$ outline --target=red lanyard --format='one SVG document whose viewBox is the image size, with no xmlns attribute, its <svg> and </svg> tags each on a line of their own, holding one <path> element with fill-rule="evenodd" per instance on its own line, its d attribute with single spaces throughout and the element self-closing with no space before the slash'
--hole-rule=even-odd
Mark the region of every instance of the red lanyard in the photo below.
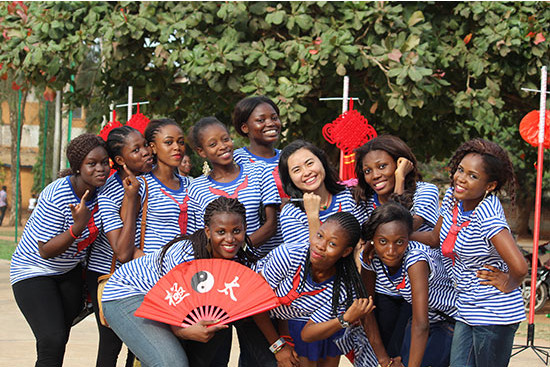
<svg viewBox="0 0 550 367">
<path fill-rule="evenodd" d="M 96 203 L 91 213 L 91 216 L 87 226 L 89 233 L 88 237 L 84 239 L 77 244 L 77 252 L 75 256 L 94 242 L 98 235 L 99 231 L 95 223 L 94 215 L 98 210 L 98 204 Z"/>
<path fill-rule="evenodd" d="M 300 282 L 300 278 L 301 264 L 297 270 L 293 278 L 293 282 L 292 287 L 286 295 L 282 297 L 278 297 L 281 304 L 289 306 L 293 301 L 302 296 L 312 296 L 324 291 L 326 287 L 322 289 L 308 292 L 300 292 L 302 293 L 296 292 Z"/>
<path fill-rule="evenodd" d="M 188 215 L 187 206 L 188 208 L 187 202 L 189 201 L 189 197 L 187 196 L 184 198 L 182 203 L 179 203 L 172 195 L 167 192 L 162 188 L 160 188 L 161 192 L 168 197 L 178 205 L 180 211 L 179 214 L 178 218 L 178 222 L 180 229 L 180 234 L 186 234 L 187 229 Z"/>
<path fill-rule="evenodd" d="M 238 195 L 239 191 L 243 189 L 248 187 L 248 176 L 245 176 L 245 180 L 240 184 L 238 186 L 235 190 L 233 194 L 229 195 L 226 191 L 219 189 L 209 187 L 210 192 L 214 195 L 228 197 L 226 198 L 238 199 Z"/>
<path fill-rule="evenodd" d="M 454 248 L 457 237 L 461 229 L 469 225 L 470 220 L 464 222 L 459 226 L 457 225 L 458 211 L 458 207 L 456 203 L 453 209 L 452 223 L 448 233 L 445 239 L 442 244 L 441 249 L 442 253 L 444 256 L 452 259 L 453 267 L 455 262 L 455 258 L 458 258 L 458 254 L 454 253 Z"/>
</svg>

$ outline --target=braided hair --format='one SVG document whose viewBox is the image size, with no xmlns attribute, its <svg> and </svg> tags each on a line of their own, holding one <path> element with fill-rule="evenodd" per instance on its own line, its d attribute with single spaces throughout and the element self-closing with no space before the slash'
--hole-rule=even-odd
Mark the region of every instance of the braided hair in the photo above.
<svg viewBox="0 0 550 367">
<path fill-rule="evenodd" d="M 126 143 L 127 136 L 134 132 L 141 134 L 138 130 L 132 127 L 125 125 L 126 126 L 119 127 L 112 130 L 109 133 L 106 144 L 107 144 L 107 149 L 109 156 L 113 163 L 113 168 L 118 171 L 122 170 L 122 166 L 116 163 L 115 156 L 122 156 L 122 150 Z"/>
<path fill-rule="evenodd" d="M 58 175 L 60 177 L 64 177 L 70 175 L 77 174 L 86 156 L 94 149 L 98 147 L 102 147 L 106 150 L 106 144 L 101 137 L 91 133 L 84 133 L 71 140 L 66 150 L 66 155 L 69 162 L 70 168 L 60 171 Z"/>
<path fill-rule="evenodd" d="M 373 240 L 376 230 L 380 225 L 396 221 L 405 224 L 409 235 L 413 232 L 413 218 L 409 210 L 398 202 L 393 201 L 389 201 L 384 204 L 375 208 L 368 220 L 362 225 L 361 232 L 361 238 L 365 241 L 369 241 Z"/>
<path fill-rule="evenodd" d="M 257 106 L 265 103 L 271 106 L 278 115 L 281 115 L 278 107 L 272 100 L 265 96 L 254 96 L 245 98 L 239 101 L 236 105 L 233 112 L 232 119 L 233 125 L 236 131 L 242 136 L 246 137 L 247 135 L 242 130 L 242 125 L 247 122 L 250 116 Z"/>
<path fill-rule="evenodd" d="M 348 308 L 352 305 L 356 295 L 359 298 L 367 298 L 367 293 L 354 260 L 353 251 L 350 255 L 341 258 L 335 263 L 336 271 L 333 287 L 332 302 L 332 314 L 336 317 L 340 303 L 339 301 L 341 289 L 344 289 L 346 294 L 345 307 Z M 325 223 L 332 222 L 339 225 L 342 230 L 347 236 L 347 246 L 354 248 L 360 239 L 361 227 L 356 218 L 350 212 L 337 212 L 326 219 Z M 306 280 L 311 275 L 311 267 L 310 256 L 307 256 L 305 265 L 304 276 L 301 280 L 298 291 L 303 290 Z"/>
<path fill-rule="evenodd" d="M 289 157 L 294 153 L 302 148 L 308 150 L 320 160 L 325 171 L 325 176 L 324 183 L 328 191 L 333 195 L 335 195 L 345 190 L 345 186 L 338 183 L 338 177 L 333 165 L 329 164 L 329 162 L 325 152 L 311 143 L 303 140 L 295 140 L 295 141 L 286 146 L 281 152 L 278 168 L 280 177 L 285 193 L 292 198 L 303 198 L 303 192 L 296 187 L 290 176 L 288 162 Z M 303 202 L 291 202 L 296 206 L 304 211 Z"/>
<path fill-rule="evenodd" d="M 371 140 L 359 148 L 355 150 L 356 158 L 355 172 L 358 180 L 358 184 L 354 189 L 354 197 L 357 202 L 365 201 L 374 194 L 374 190 L 369 186 L 365 180 L 363 169 L 363 159 L 369 152 L 379 150 L 388 153 L 396 163 L 400 157 L 404 157 L 413 163 L 413 169 L 409 172 L 405 178 L 405 189 L 401 196 L 406 196 L 412 201 L 416 188 L 416 182 L 420 177 L 417 167 L 417 161 L 415 156 L 406 143 L 398 137 L 391 135 L 381 135 Z"/>
<path fill-rule="evenodd" d="M 210 226 L 212 217 L 217 214 L 236 214 L 240 216 L 244 225 L 246 230 L 246 207 L 236 199 L 220 196 L 208 204 L 205 210 L 204 219 L 205 228 Z M 168 249 L 174 244 L 183 240 L 190 240 L 192 244 L 194 256 L 195 259 L 205 259 L 212 258 L 212 250 L 209 245 L 209 242 L 203 227 L 190 235 L 184 235 L 177 237 L 165 245 L 160 254 L 160 262 L 161 266 L 164 257 Z M 247 234 L 245 234 L 245 246 L 241 247 L 236 254 L 237 262 L 249 267 L 256 262 L 257 258 L 248 250 L 252 247 L 252 242 Z"/>
<path fill-rule="evenodd" d="M 202 135 L 203 131 L 208 127 L 214 125 L 218 125 L 222 127 L 227 131 L 227 126 L 213 116 L 209 116 L 207 117 L 201 118 L 198 122 L 194 124 L 190 131 L 189 135 L 190 143 L 194 149 L 199 148 L 203 148 L 201 143 Z"/>
<path fill-rule="evenodd" d="M 484 164 L 484 170 L 488 177 L 489 182 L 496 180 L 497 184 L 494 191 L 498 193 L 502 187 L 505 187 L 513 204 L 515 201 L 515 189 L 517 182 L 512 163 L 506 151 L 496 143 L 483 139 L 477 138 L 464 143 L 456 150 L 449 163 L 451 186 L 453 186 L 453 177 L 456 172 L 461 161 L 467 154 L 474 153 L 480 155 Z"/>
</svg>

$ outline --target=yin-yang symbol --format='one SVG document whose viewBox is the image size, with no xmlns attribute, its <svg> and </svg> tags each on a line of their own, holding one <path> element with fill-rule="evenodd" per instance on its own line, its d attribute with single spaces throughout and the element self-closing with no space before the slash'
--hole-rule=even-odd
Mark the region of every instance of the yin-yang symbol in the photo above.
<svg viewBox="0 0 550 367">
<path fill-rule="evenodd" d="M 191 286 L 196 292 L 203 293 L 209 292 L 213 288 L 214 284 L 214 278 L 212 274 L 207 271 L 200 271 L 192 276 L 191 281 Z"/>
</svg>

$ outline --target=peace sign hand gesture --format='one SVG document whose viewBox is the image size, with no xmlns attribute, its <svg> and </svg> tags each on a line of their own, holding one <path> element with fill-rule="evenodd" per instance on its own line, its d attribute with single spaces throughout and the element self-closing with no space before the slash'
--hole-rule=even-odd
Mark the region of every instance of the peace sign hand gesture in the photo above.
<svg viewBox="0 0 550 367">
<path fill-rule="evenodd" d="M 77 233 L 81 233 L 86 227 L 91 216 L 91 212 L 86 205 L 86 199 L 89 194 L 89 190 L 86 190 L 84 194 L 82 195 L 80 203 L 76 204 L 69 204 L 69 208 L 70 208 L 74 223 L 73 228 L 73 232 Z"/>
</svg>

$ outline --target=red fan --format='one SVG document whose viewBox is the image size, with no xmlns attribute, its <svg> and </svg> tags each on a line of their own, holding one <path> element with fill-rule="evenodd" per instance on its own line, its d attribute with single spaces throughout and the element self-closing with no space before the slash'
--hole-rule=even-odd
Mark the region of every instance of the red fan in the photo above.
<svg viewBox="0 0 550 367">
<path fill-rule="evenodd" d="M 278 307 L 280 304 L 275 294 L 263 277 L 250 269 L 234 261 L 219 259 L 201 259 L 179 264 L 159 280 L 155 286 L 148 292 L 139 308 L 135 311 L 135 316 L 141 317 L 177 326 L 186 327 L 190 326 L 201 320 L 220 320 L 219 324 L 225 324 Z"/>
<path fill-rule="evenodd" d="M 535 110 L 530 112 L 521 120 L 519 130 L 521 135 L 524 140 L 533 146 L 538 146 L 539 122 L 539 118 L 540 114 L 538 110 Z M 543 147 L 546 149 L 550 148 L 550 111 L 547 110 L 545 115 L 545 133 Z"/>
<path fill-rule="evenodd" d="M 146 128 L 150 120 L 149 118 L 139 112 L 139 103 L 137 106 L 137 113 L 133 115 L 126 125 L 132 127 L 136 129 L 142 134 L 144 134 Z"/>
</svg>

